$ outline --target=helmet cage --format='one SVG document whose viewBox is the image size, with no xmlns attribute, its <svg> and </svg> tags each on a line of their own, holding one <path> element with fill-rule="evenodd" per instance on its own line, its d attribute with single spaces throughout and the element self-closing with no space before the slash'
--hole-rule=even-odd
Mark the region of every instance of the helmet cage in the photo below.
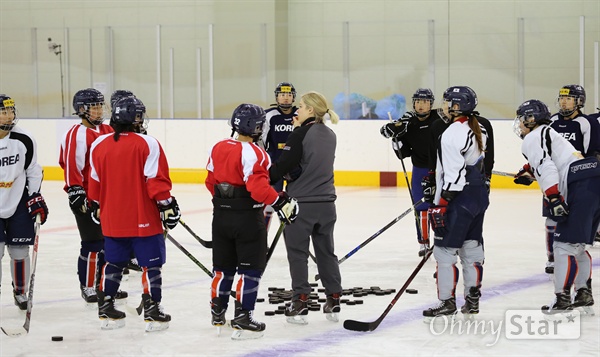
<svg viewBox="0 0 600 357">
<path fill-rule="evenodd" d="M 14 114 L 13 120 L 9 123 L 0 124 L 0 130 L 8 132 L 12 130 L 16 125 L 18 121 L 17 110 L 13 99 L 7 96 L 0 95 L 0 112 L 4 115 L 9 115 L 9 113 Z"/>
</svg>

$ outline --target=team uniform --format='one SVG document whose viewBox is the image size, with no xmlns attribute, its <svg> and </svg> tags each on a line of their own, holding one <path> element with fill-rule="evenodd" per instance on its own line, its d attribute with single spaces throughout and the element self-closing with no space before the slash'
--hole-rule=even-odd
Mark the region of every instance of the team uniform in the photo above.
<svg viewBox="0 0 600 357">
<path fill-rule="evenodd" d="M 239 133 L 238 140 L 226 139 L 218 142 L 210 149 L 207 167 L 208 174 L 204 184 L 212 195 L 213 208 L 212 234 L 213 248 L 213 268 L 214 276 L 211 286 L 211 302 L 212 324 L 220 329 L 225 323 L 225 315 L 235 274 L 240 275 L 235 290 L 235 317 L 230 324 L 235 330 L 231 339 L 261 338 L 266 327 L 264 323 L 256 322 L 253 316 L 260 280 L 266 266 L 267 242 L 267 234 L 263 211 L 265 204 L 272 204 L 276 210 L 280 207 L 276 204 L 284 194 L 279 194 L 269 183 L 268 168 L 272 164 L 266 151 L 253 141 L 258 140 L 263 126 L 265 114 L 262 108 L 249 104 L 240 104 L 233 113 L 231 125 Z"/>
<path fill-rule="evenodd" d="M 285 311 L 288 323 L 307 324 L 305 316 L 308 312 L 308 296 L 312 290 L 308 280 L 308 268 L 309 246 L 312 239 L 318 269 L 327 297 L 327 301 L 323 309 L 327 319 L 333 321 L 338 321 L 337 313 L 340 312 L 339 299 L 342 289 L 338 259 L 334 251 L 334 228 L 337 218 L 335 202 L 337 198 L 334 183 L 333 169 L 337 139 L 335 133 L 322 122 L 318 122 L 313 117 L 307 119 L 291 133 L 287 141 L 283 152 L 279 159 L 270 169 L 271 182 L 275 182 L 285 176 L 288 182 L 286 189 L 289 194 L 297 199 L 300 207 L 298 217 L 294 224 L 285 227 L 285 240 L 293 293 L 292 303 Z"/>
<path fill-rule="evenodd" d="M 121 281 L 123 269 L 128 265 L 132 251 L 142 269 L 143 298 L 146 324 L 146 331 L 161 330 L 167 328 L 170 315 L 164 314 L 160 305 L 162 298 L 162 280 L 161 269 L 166 261 L 166 253 L 163 224 L 168 228 L 174 228 L 179 218 L 179 209 L 175 200 L 171 195 L 172 184 L 169 175 L 169 166 L 161 145 L 155 138 L 128 130 L 128 125 L 137 124 L 137 119 L 145 114 L 145 106 L 136 98 L 131 97 L 120 100 L 113 109 L 113 118 L 123 129 L 116 129 L 116 133 L 99 136 L 92 145 L 90 150 L 89 199 L 95 204 L 99 204 L 99 217 L 98 210 L 92 210 L 92 216 L 102 222 L 102 232 L 105 238 L 105 256 L 106 262 L 102 267 L 98 291 L 99 316 L 102 321 L 101 328 L 108 329 L 123 327 L 125 314 L 114 310 L 114 300 Z M 173 208 L 174 222 L 165 225 L 165 218 L 160 214 Z"/>
<path fill-rule="evenodd" d="M 541 308 L 550 313 L 556 310 L 568 310 L 574 307 L 588 307 L 594 304 L 591 292 L 591 256 L 586 250 L 585 244 L 592 244 L 594 235 L 600 221 L 600 163 L 596 157 L 584 157 L 562 134 L 555 131 L 551 126 L 545 125 L 549 123 L 549 113 L 544 104 L 535 99 L 522 104 L 517 112 L 518 116 L 514 125 L 526 123 L 532 116 L 536 122 L 530 121 L 529 132 L 520 135 L 523 139 L 521 150 L 529 165 L 526 170 L 535 176 L 544 195 L 544 203 L 551 218 L 557 222 L 553 236 L 554 260 L 554 284 L 556 299 L 553 305 Z M 573 302 L 571 302 L 571 288 L 573 284 L 577 293 Z"/>
<path fill-rule="evenodd" d="M 489 195 L 487 191 L 484 161 L 488 134 L 473 113 L 477 100 L 475 93 L 468 87 L 451 87 L 444 92 L 444 105 L 448 106 L 451 123 L 441 136 L 437 152 L 435 205 L 428 210 L 430 224 L 435 232 L 433 254 L 437 262 L 436 277 L 438 296 L 441 304 L 422 312 L 427 320 L 444 315 L 453 315 L 456 311 L 455 289 L 458 282 L 459 272 L 456 266 L 457 256 L 460 257 L 463 274 L 465 305 L 460 309 L 463 314 L 477 314 L 479 310 L 480 289 L 482 285 L 484 256 L 483 243 L 483 224 L 485 212 L 489 204 Z"/>
<path fill-rule="evenodd" d="M 551 122 L 550 126 L 560 135 L 570 142 L 576 150 L 586 157 L 592 155 L 598 144 L 594 136 L 600 135 L 595 130 L 592 134 L 592 124 L 588 118 L 579 110 L 585 104 L 585 92 L 583 87 L 575 85 L 568 85 L 563 87 L 559 93 L 559 98 L 563 95 L 567 96 L 572 95 L 576 95 L 582 98 L 581 104 L 572 111 L 565 111 L 561 110 L 551 117 Z M 542 209 L 542 215 L 547 218 L 545 223 L 546 241 L 546 251 L 548 259 L 547 265 L 545 269 L 546 273 L 552 274 L 554 270 L 553 237 L 556 227 L 556 222 L 550 218 L 544 205 Z"/>
<path fill-rule="evenodd" d="M 5 245 L 11 258 L 10 264 L 13 288 L 14 303 L 22 310 L 27 310 L 27 294 L 30 270 L 29 246 L 34 245 L 34 224 L 30 207 L 39 196 L 46 212 L 35 212 L 35 214 L 42 213 L 42 223 L 46 221 L 47 209 L 40 193 L 43 176 L 43 171 L 37 160 L 37 145 L 35 139 L 27 131 L 15 126 L 9 130 L 7 135 L 0 139 L 0 261 L 4 254 Z M 7 97 L 0 95 L 0 100 L 8 101 Z M 2 269 L 0 265 L 0 283 L 2 275 Z M 8 104 L 0 108 L 11 108 Z"/>
</svg>

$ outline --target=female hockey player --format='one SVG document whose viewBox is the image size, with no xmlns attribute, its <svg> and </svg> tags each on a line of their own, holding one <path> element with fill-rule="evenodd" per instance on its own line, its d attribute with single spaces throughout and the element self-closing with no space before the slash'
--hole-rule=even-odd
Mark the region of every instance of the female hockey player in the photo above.
<svg viewBox="0 0 600 357">
<path fill-rule="evenodd" d="M 86 303 L 97 304 L 96 286 L 100 267 L 104 264 L 104 239 L 101 228 L 93 222 L 88 212 L 89 156 L 89 152 L 92 142 L 101 135 L 114 132 L 109 125 L 103 123 L 106 106 L 103 93 L 93 88 L 88 88 L 77 91 L 73 98 L 73 107 L 77 116 L 81 117 L 81 122 L 71 127 L 63 137 L 60 150 L 59 163 L 64 172 L 65 185 L 64 189 L 68 195 L 69 205 L 74 215 L 81 240 L 80 251 L 77 266 L 77 272 L 80 284 L 81 295 Z M 121 299 L 127 297 L 127 292 L 119 292 L 117 298 Z"/>
<path fill-rule="evenodd" d="M 276 107 L 265 109 L 265 122 L 261 140 L 272 162 L 276 162 L 283 151 L 286 141 L 293 129 L 293 124 L 292 120 L 297 109 L 293 104 L 296 97 L 296 91 L 294 86 L 288 82 L 280 82 L 277 86 L 274 92 L 276 101 Z M 265 208 L 265 218 L 267 233 L 269 230 L 273 209 L 269 204 Z M 283 178 L 277 182 L 272 185 L 278 193 L 283 191 Z"/>
<path fill-rule="evenodd" d="M 241 104 L 234 110 L 230 123 L 233 130 L 232 134 L 237 133 L 237 138 L 219 141 L 211 149 L 207 165 L 208 175 L 205 181 L 206 186 L 213 196 L 213 216 L 212 227 L 213 249 L 213 268 L 214 276 L 211 286 L 211 303 L 212 325 L 219 328 L 225 324 L 225 315 L 235 274 L 240 275 L 236 286 L 235 315 L 230 324 L 234 329 L 232 339 L 236 340 L 258 338 L 263 336 L 266 325 L 253 319 L 253 314 L 260 280 L 266 265 L 267 235 L 263 212 L 264 204 L 271 204 L 282 220 L 290 223 L 295 220 L 298 208 L 295 199 L 290 199 L 285 192 L 278 193 L 269 184 L 268 170 L 270 162 L 267 152 L 255 143 L 261 136 L 265 119 L 265 112 L 261 107 L 251 104 Z"/>
<path fill-rule="evenodd" d="M 442 106 L 443 112 L 442 120 L 452 123 L 443 133 L 440 139 L 436 172 L 437 176 L 435 205 L 428 210 L 430 224 L 435 233 L 433 253 L 437 263 L 437 282 L 438 298 L 442 301 L 438 306 L 422 311 L 427 321 L 440 316 L 456 314 L 455 290 L 458 280 L 457 256 L 460 257 L 463 273 L 465 304 L 461 309 L 462 314 L 475 314 L 479 312 L 479 303 L 484 257 L 482 233 L 484 214 L 489 204 L 489 199 L 485 183 L 484 156 L 487 133 L 479 123 L 473 113 L 477 104 L 477 97 L 471 88 L 464 86 L 449 87 L 444 93 Z"/>
<path fill-rule="evenodd" d="M 585 157 L 570 142 L 549 126 L 551 122 L 549 110 L 545 104 L 538 100 L 533 99 L 525 102 L 519 106 L 513 127 L 516 133 L 523 141 L 521 150 L 528 163 L 522 169 L 537 180 L 544 195 L 544 204 L 551 219 L 556 222 L 556 229 L 553 235 L 554 263 L 554 283 L 555 301 L 549 306 L 543 306 L 542 311 L 551 314 L 580 307 L 589 312 L 593 303 L 591 277 L 592 258 L 586 250 L 586 244 L 592 244 L 595 232 L 600 222 L 600 161 L 595 156 Z M 571 301 L 571 291 L 573 284 L 576 292 L 575 299 Z"/>
<path fill-rule="evenodd" d="M 37 145 L 31 134 L 16 126 L 18 120 L 16 107 L 12 98 L 4 94 L 0 94 L 0 283 L 2 276 L 1 260 L 4 254 L 5 244 L 11 259 L 11 270 L 14 302 L 20 310 L 26 310 L 28 301 L 27 293 L 28 289 L 30 270 L 29 246 L 33 244 L 35 236 L 33 219 L 39 214 L 41 219 L 41 224 L 45 223 L 48 214 L 48 210 L 44 199 L 40 192 L 43 176 L 42 168 L 37 162 Z"/>
<path fill-rule="evenodd" d="M 337 322 L 340 310 L 341 278 L 337 256 L 334 252 L 333 230 L 337 218 L 335 204 L 336 196 L 333 178 L 333 168 L 336 145 L 336 137 L 334 132 L 324 124 L 324 117 L 327 113 L 335 125 L 340 117 L 332 110 L 328 109 L 326 99 L 321 93 L 309 92 L 302 96 L 294 123 L 295 129 L 289 137 L 279 160 L 269 170 L 271 182 L 276 182 L 285 176 L 287 183 L 287 192 L 298 200 L 300 208 L 298 218 L 295 223 L 285 228 L 285 239 L 293 292 L 292 304 L 284 311 L 289 323 L 306 324 L 308 311 L 308 296 L 311 290 L 308 280 L 308 266 L 309 248 L 311 237 L 315 251 L 318 269 L 327 297 L 323 310 L 327 319 Z"/>
<path fill-rule="evenodd" d="M 125 314 L 115 309 L 114 302 L 122 277 L 123 270 L 127 265 L 133 252 L 142 270 L 144 318 L 147 332 L 167 329 L 171 316 L 163 312 L 161 304 L 162 294 L 162 282 L 161 269 L 166 260 L 165 242 L 163 229 L 173 229 L 179 221 L 180 211 L 177 202 L 170 192 L 172 185 L 169 175 L 169 169 L 166 157 L 158 141 L 149 135 L 141 135 L 136 127 L 144 124 L 146 108 L 140 100 L 134 97 L 127 97 L 118 101 L 112 111 L 112 120 L 115 127 L 115 133 L 102 135 L 93 143 L 90 152 L 90 176 L 88 193 L 92 204 L 90 211 L 91 218 L 102 223 L 102 232 L 105 238 L 105 256 L 106 262 L 101 269 L 101 276 L 98 291 L 98 311 L 102 330 L 123 327 Z"/>
<path fill-rule="evenodd" d="M 426 88 L 418 88 L 412 96 L 413 111 L 406 112 L 400 119 L 382 126 L 379 132 L 386 138 L 393 138 L 393 148 L 400 159 L 410 156 L 412 164 L 411 193 L 414 204 L 424 197 L 421 182 L 428 174 L 429 154 L 429 149 L 434 139 L 429 128 L 440 118 L 436 110 L 432 110 L 435 98 L 432 91 Z M 417 240 L 420 245 L 419 256 L 424 256 L 430 246 L 429 233 L 429 225 L 427 219 L 427 210 L 431 204 L 423 202 L 415 207 L 417 218 Z"/>
</svg>

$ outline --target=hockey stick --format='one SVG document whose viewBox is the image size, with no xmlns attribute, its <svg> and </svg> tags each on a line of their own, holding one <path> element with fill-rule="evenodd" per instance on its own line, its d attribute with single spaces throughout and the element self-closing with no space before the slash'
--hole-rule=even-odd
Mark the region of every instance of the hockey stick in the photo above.
<svg viewBox="0 0 600 357">
<path fill-rule="evenodd" d="M 411 202 L 415 202 L 412 192 L 412 188 L 410 183 L 408 177 L 404 161 L 403 160 L 402 154 L 399 147 L 397 137 L 393 137 L 392 140 L 394 145 L 392 147 L 394 152 L 401 163 L 408 190 Z M 420 222 L 419 215 L 416 210 L 413 210 L 414 213 L 417 232 L 422 239 L 423 235 L 422 228 Z M 391 122 L 392 121 L 392 117 L 390 112 L 388 112 L 388 116 Z"/>
<path fill-rule="evenodd" d="M 407 215 L 418 205 L 425 201 L 421 199 L 397 217 L 366 240 L 347 254 L 342 258 L 338 261 L 338 265 L 342 263 L 355 253 L 381 234 Z M 319 274 L 315 275 L 315 280 L 319 280 Z"/>
<path fill-rule="evenodd" d="M 516 174 L 506 172 L 498 171 L 493 170 L 492 173 L 493 174 L 501 176 L 510 177 L 514 177 Z"/>
<path fill-rule="evenodd" d="M 203 246 L 210 249 L 213 247 L 212 241 L 208 241 L 204 240 L 197 235 L 183 220 L 179 219 L 179 223 Z"/>
<path fill-rule="evenodd" d="M 266 262 L 267 264 L 268 263 L 274 251 L 275 247 L 283 232 L 285 227 L 285 222 L 283 221 L 282 220 L 271 245 L 269 248 L 266 258 Z M 265 268 L 266 270 L 266 265 L 265 263 Z"/>
<path fill-rule="evenodd" d="M 22 328 L 18 328 L 12 329 L 1 327 L 1 329 L 7 336 L 14 337 L 21 336 L 27 334 L 29 331 L 31 319 L 31 315 L 33 306 L 33 293 L 37 260 L 40 227 L 41 225 L 41 215 L 37 213 L 35 223 L 35 235 L 32 255 L 31 268 L 31 272 L 29 286 L 28 298 L 25 322 Z"/>
<path fill-rule="evenodd" d="M 385 310 L 378 319 L 372 322 L 364 322 L 353 320 L 345 320 L 343 325 L 345 329 L 354 331 L 358 331 L 363 332 L 372 331 L 376 329 L 391 310 L 395 304 L 405 291 L 425 264 L 431 255 L 434 249 L 429 249 L 425 255 L 402 287 L 398 292 Z"/>
<path fill-rule="evenodd" d="M 168 239 L 191 260 L 199 267 L 210 277 L 212 278 L 214 276 L 212 272 L 207 268 L 199 261 L 186 249 L 178 242 L 177 242 L 167 231 L 165 235 L 167 239 Z"/>
</svg>

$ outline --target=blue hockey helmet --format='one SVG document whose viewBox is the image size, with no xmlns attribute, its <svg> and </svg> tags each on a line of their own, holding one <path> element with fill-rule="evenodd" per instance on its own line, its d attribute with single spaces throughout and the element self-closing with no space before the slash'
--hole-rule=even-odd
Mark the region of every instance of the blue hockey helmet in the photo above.
<svg viewBox="0 0 600 357">
<path fill-rule="evenodd" d="M 242 135 L 249 136 L 255 139 L 259 138 L 262 133 L 266 115 L 262 107 L 252 104 L 240 104 L 234 111 L 229 124 L 232 127 L 234 131 Z"/>
<path fill-rule="evenodd" d="M 425 117 L 429 115 L 429 111 L 424 113 L 421 113 L 416 110 L 415 106 L 415 102 L 418 100 L 429 100 L 430 104 L 430 111 L 433 106 L 433 105 L 435 98 L 433 93 L 430 89 L 426 88 L 418 88 L 415 92 L 412 97 L 412 105 L 414 110 L 415 108 L 415 112 L 418 117 Z"/>
<path fill-rule="evenodd" d="M 461 115 L 467 115 L 472 113 L 476 107 L 478 103 L 476 94 L 470 87 L 466 86 L 454 86 L 449 88 L 444 92 L 443 97 L 444 101 L 448 102 L 448 109 L 449 113 L 453 113 Z M 453 105 L 458 105 L 458 109 L 453 109 Z"/>
<path fill-rule="evenodd" d="M 11 131 L 15 126 L 18 120 L 16 107 L 13 99 L 5 94 L 0 94 L 0 112 L 6 113 L 7 115 L 11 113 L 14 115 L 10 123 L 6 123 L 0 124 L 0 130 L 5 131 Z"/>
<path fill-rule="evenodd" d="M 551 114 L 546 104 L 539 100 L 535 99 L 527 100 L 519 106 L 516 112 L 516 117 L 513 126 L 513 130 L 519 137 L 523 138 L 524 136 L 520 126 L 521 121 L 525 127 L 531 129 L 539 125 L 547 124 L 551 124 Z"/>
<path fill-rule="evenodd" d="M 118 89 L 111 94 L 110 100 L 111 108 L 115 106 L 116 102 L 122 98 L 131 96 L 135 96 L 132 92 L 128 90 Z"/>
<path fill-rule="evenodd" d="M 146 123 L 146 108 L 141 100 L 132 96 L 122 98 L 116 102 L 114 107 L 112 109 L 111 121 L 120 125 L 137 125 L 144 126 Z"/>
<path fill-rule="evenodd" d="M 77 91 L 73 98 L 73 107 L 75 111 L 74 115 L 77 115 L 82 118 L 85 119 L 93 125 L 99 125 L 103 122 L 104 118 L 105 101 L 104 96 L 101 92 L 96 89 L 92 88 L 88 88 Z M 101 115 L 96 117 L 92 118 L 90 114 L 90 110 L 92 106 L 101 106 L 103 110 Z"/>
</svg>

